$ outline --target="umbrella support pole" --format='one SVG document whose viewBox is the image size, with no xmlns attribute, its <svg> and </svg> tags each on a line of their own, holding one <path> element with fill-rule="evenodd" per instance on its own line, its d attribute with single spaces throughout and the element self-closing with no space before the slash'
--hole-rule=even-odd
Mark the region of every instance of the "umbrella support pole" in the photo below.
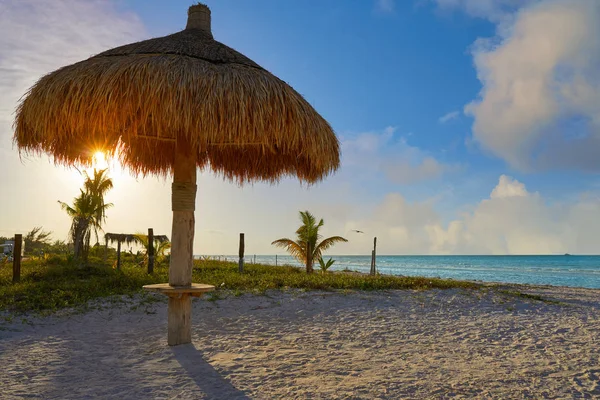
<svg viewBox="0 0 600 400">
<path fill-rule="evenodd" d="M 172 346 L 191 343 L 191 334 L 192 296 L 199 297 L 206 292 L 214 290 L 214 286 L 192 283 L 194 227 L 195 221 L 194 213 L 195 209 L 196 183 L 196 160 L 191 147 L 184 139 L 177 142 L 175 161 L 173 170 L 172 199 L 173 220 L 172 225 L 172 243 L 169 270 L 169 283 L 146 285 L 144 289 L 165 294 L 169 297 L 168 302 L 168 344 Z"/>
<path fill-rule="evenodd" d="M 195 222 L 196 173 L 196 160 L 191 147 L 186 140 L 178 140 L 176 146 L 175 162 L 173 171 L 172 200 L 173 219 L 172 224 L 172 243 L 169 273 L 169 285 L 187 287 L 192 285 L 193 255 L 193 246 Z M 168 344 L 172 346 L 182 344 L 191 343 L 191 298 L 186 293 L 176 297 L 169 296 L 168 307 Z"/>
<path fill-rule="evenodd" d="M 182 344 L 191 343 L 191 316 L 192 306 L 191 297 L 187 294 L 182 294 L 178 296 L 169 296 L 168 301 L 168 346 L 174 346 Z"/>
</svg>

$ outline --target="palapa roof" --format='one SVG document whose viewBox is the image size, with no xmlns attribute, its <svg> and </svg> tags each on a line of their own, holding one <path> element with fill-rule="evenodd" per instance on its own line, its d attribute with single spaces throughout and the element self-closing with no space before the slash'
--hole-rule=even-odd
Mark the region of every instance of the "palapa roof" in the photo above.
<svg viewBox="0 0 600 400">
<path fill-rule="evenodd" d="M 120 242 L 129 245 L 133 243 L 140 243 L 139 236 L 146 236 L 143 234 L 137 234 L 115 233 L 105 233 L 105 239 L 107 242 L 116 243 Z M 153 235 L 154 241 L 161 243 L 170 241 L 166 235 Z"/>
<path fill-rule="evenodd" d="M 43 77 L 31 88 L 17 108 L 14 139 L 21 151 L 49 153 L 57 163 L 69 165 L 78 164 L 88 165 L 94 152 L 102 148 L 111 155 L 118 155 L 123 165 L 137 173 L 170 174 L 173 166 L 176 142 L 189 143 L 197 157 L 197 167 L 211 169 L 227 178 L 241 182 L 253 180 L 275 181 L 285 175 L 294 175 L 307 182 L 316 182 L 339 167 L 339 142 L 330 126 L 301 95 L 288 85 L 242 54 L 213 39 L 210 29 L 210 10 L 203 4 L 190 7 L 187 29 L 175 34 L 130 44 L 106 51 L 83 61 L 62 68 Z"/>
</svg>

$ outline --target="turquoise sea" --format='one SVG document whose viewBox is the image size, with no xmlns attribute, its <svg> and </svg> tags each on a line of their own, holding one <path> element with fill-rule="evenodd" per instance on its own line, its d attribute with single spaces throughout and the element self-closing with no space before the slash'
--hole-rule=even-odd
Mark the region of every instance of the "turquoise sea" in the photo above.
<svg viewBox="0 0 600 400">
<path fill-rule="evenodd" d="M 594 288 L 600 288 L 600 256 L 554 255 L 545 256 L 377 256 L 377 268 L 380 273 L 395 275 L 435 277 L 494 282 L 519 283 Z M 370 272 L 370 256 L 332 256 L 326 255 L 325 259 L 331 257 L 336 261 L 331 270 L 342 270 L 346 268 L 363 272 Z M 275 255 L 247 255 L 245 259 L 246 263 L 252 263 L 255 256 L 257 263 L 270 264 L 275 265 Z M 278 265 L 287 264 L 299 266 L 298 262 L 289 256 L 278 255 L 277 260 Z M 236 256 L 225 256 L 229 261 L 237 260 Z"/>
</svg>

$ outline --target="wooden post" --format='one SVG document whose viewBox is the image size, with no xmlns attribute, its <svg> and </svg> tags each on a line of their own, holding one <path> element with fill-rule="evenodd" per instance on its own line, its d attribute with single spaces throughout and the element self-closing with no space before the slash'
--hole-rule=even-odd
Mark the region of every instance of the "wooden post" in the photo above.
<svg viewBox="0 0 600 400">
<path fill-rule="evenodd" d="M 370 275 L 375 275 L 374 270 L 374 253 L 372 249 L 371 256 L 370 273 Z"/>
<path fill-rule="evenodd" d="M 175 160 L 173 170 L 172 199 L 173 220 L 172 225 L 172 244 L 169 271 L 169 286 L 191 287 L 192 281 L 193 259 L 193 247 L 195 220 L 194 212 L 195 208 L 196 186 L 196 156 L 190 143 L 183 137 L 179 136 L 176 143 Z M 191 297 L 186 293 L 182 293 L 178 296 L 170 296 L 168 302 L 168 344 L 172 346 L 191 342 Z"/>
<path fill-rule="evenodd" d="M 120 239 L 117 243 L 117 270 L 120 270 L 121 266 L 121 243 Z"/>
<path fill-rule="evenodd" d="M 253 264 L 256 264 L 256 255 L 254 255 L 253 262 Z"/>
<path fill-rule="evenodd" d="M 103 258 L 103 262 L 106 263 L 107 261 L 107 255 L 108 249 L 107 251 L 108 245 L 108 240 L 105 236 L 105 244 Z"/>
<path fill-rule="evenodd" d="M 373 258 L 373 265 L 375 275 L 377 273 L 376 262 L 376 253 L 377 237 L 374 237 L 374 241 Z"/>
<path fill-rule="evenodd" d="M 21 260 L 22 244 L 22 234 L 15 234 L 14 238 L 13 255 L 13 283 L 16 283 L 20 281 Z"/>
<path fill-rule="evenodd" d="M 278 255 L 275 255 L 275 265 L 276 267 L 278 263 L 277 256 Z"/>
<path fill-rule="evenodd" d="M 239 246 L 239 260 L 238 267 L 239 273 L 243 273 L 244 263 L 244 254 L 245 246 L 244 233 L 240 233 Z"/>
<path fill-rule="evenodd" d="M 148 231 L 148 274 L 152 274 L 153 273 L 154 265 L 154 241 L 153 228 L 149 228 Z"/>
<path fill-rule="evenodd" d="M 374 241 L 374 249 L 372 250 L 371 265 L 371 269 L 370 274 L 372 275 L 376 275 L 376 249 L 377 239 L 375 236 Z"/>
</svg>

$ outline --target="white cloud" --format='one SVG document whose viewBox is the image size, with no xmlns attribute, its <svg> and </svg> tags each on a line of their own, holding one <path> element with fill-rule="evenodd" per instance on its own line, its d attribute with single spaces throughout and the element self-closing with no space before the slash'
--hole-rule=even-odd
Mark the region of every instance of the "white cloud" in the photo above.
<svg viewBox="0 0 600 400">
<path fill-rule="evenodd" d="M 434 158 L 430 156 L 426 156 L 419 161 L 412 163 L 409 161 L 391 161 L 383 165 L 386 175 L 390 181 L 400 184 L 408 184 L 430 180 L 439 178 L 446 174 L 459 171 L 463 168 L 457 164 L 444 164 L 439 162 Z"/>
<path fill-rule="evenodd" d="M 460 114 L 460 112 L 458 111 L 452 111 L 439 118 L 439 122 L 442 123 L 442 124 L 458 118 Z"/>
<path fill-rule="evenodd" d="M 388 127 L 381 132 L 371 132 L 363 133 L 352 138 L 342 140 L 342 150 L 343 158 L 342 163 L 344 167 L 357 168 L 364 173 L 382 173 L 392 182 L 400 184 L 410 184 L 439 178 L 445 174 L 455 172 L 461 169 L 461 165 L 442 163 L 426 152 L 416 147 L 409 145 L 404 137 L 397 138 L 395 127 Z"/>
<path fill-rule="evenodd" d="M 371 237 L 377 236 L 381 254 L 559 254 L 567 252 L 581 254 L 597 254 L 595 239 L 600 233 L 600 198 L 588 196 L 569 204 L 550 204 L 538 193 L 529 193 L 523 183 L 503 175 L 488 197 L 448 224 L 443 224 L 433 201 L 409 202 L 399 194 L 388 194 L 376 208 L 373 214 L 364 219 L 348 222 L 348 229 L 358 228 L 365 231 L 369 237 L 353 239 L 352 249 L 360 253 L 368 254 Z"/>
<path fill-rule="evenodd" d="M 376 8 L 380 11 L 384 12 L 385 13 L 391 13 L 394 11 L 395 7 L 395 1 L 393 0 L 376 0 Z"/>
<path fill-rule="evenodd" d="M 501 175 L 498 184 L 491 193 L 490 198 L 524 197 L 528 195 L 525 185 L 512 178 L 505 175 Z"/>
<path fill-rule="evenodd" d="M 511 166 L 523 170 L 564 168 L 600 171 L 600 159 L 595 154 L 600 142 L 600 2 L 585 0 L 545 0 L 528 4 L 511 15 L 510 22 L 499 25 L 497 37 L 477 40 L 472 50 L 478 77 L 483 86 L 478 98 L 465 107 L 465 113 L 474 117 L 473 137 L 485 149 L 507 161 Z M 494 10 L 509 9 L 515 4 L 505 1 L 486 1 Z M 469 12 L 472 2 L 447 0 L 447 4 L 459 4 Z M 485 11 L 486 15 L 500 15 L 495 11 Z"/>
</svg>

